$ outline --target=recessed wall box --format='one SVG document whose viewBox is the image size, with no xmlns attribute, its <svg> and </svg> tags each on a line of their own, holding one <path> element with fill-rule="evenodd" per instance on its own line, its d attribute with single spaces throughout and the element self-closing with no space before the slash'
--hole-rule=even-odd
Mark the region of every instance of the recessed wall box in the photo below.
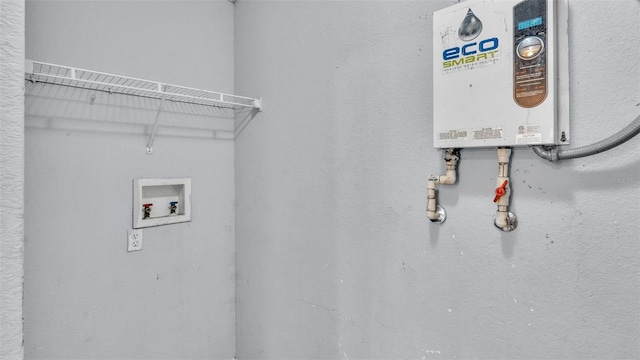
<svg viewBox="0 0 640 360">
<path fill-rule="evenodd" d="M 468 0 L 433 13 L 433 62 L 434 108 L 433 127 L 434 148 L 492 147 L 543 144 L 569 145 L 568 37 L 568 6 L 566 0 L 512 0 L 496 1 Z"/>
<path fill-rule="evenodd" d="M 178 178 L 176 179 L 134 179 L 133 186 L 133 229 L 176 223 L 191 221 L 191 178 Z"/>
</svg>

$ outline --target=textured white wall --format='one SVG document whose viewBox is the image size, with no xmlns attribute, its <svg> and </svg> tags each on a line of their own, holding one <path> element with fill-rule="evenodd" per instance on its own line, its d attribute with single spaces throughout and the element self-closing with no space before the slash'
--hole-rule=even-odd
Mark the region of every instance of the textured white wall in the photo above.
<svg viewBox="0 0 640 360">
<path fill-rule="evenodd" d="M 431 13 L 458 1 L 407 2 L 239 1 L 236 5 L 236 92 L 264 96 L 266 110 L 251 121 L 236 140 L 236 254 L 237 344 L 239 358 L 363 358 L 451 359 L 460 358 L 547 359 L 638 358 L 640 334 L 640 224 L 640 142 L 637 138 L 618 148 L 594 157 L 552 164 L 536 157 L 528 148 L 517 148 L 512 156 L 513 210 L 521 220 L 517 230 L 506 235 L 493 227 L 496 150 L 463 150 L 458 185 L 441 188 L 440 199 L 450 216 L 442 226 L 429 224 L 425 215 L 427 176 L 444 171 L 440 153 L 432 148 Z M 597 141 L 629 123 L 640 113 L 640 48 L 625 45 L 640 32 L 639 1 L 570 1 L 571 106 L 574 147 Z"/>
<path fill-rule="evenodd" d="M 153 156 L 144 151 L 158 101 L 27 82 L 26 129 L 25 353 L 27 359 L 229 359 L 235 355 L 234 242 L 234 142 L 212 139 L 215 130 L 233 130 L 233 118 L 226 114 L 195 107 L 168 102 L 161 116 L 160 135 L 156 138 Z M 93 1 L 28 1 L 26 11 L 26 56 L 32 59 L 218 91 L 233 92 L 233 6 L 229 1 L 131 2 Z M 133 178 L 192 177 L 192 222 L 143 229 L 143 251 L 126 253 L 127 230 L 132 227 L 132 182 Z"/>
<path fill-rule="evenodd" d="M 22 293 L 23 289 L 24 187 L 24 99 L 23 95 L 24 59 L 25 46 L 24 41 L 24 1 L 2 0 L 0 4 L 0 359 L 21 359 L 23 355 Z"/>
</svg>

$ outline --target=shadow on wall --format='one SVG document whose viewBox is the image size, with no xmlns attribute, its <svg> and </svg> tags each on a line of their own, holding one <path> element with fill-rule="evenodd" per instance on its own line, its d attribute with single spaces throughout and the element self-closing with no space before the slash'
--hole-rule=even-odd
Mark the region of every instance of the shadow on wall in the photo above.
<svg viewBox="0 0 640 360">
<path fill-rule="evenodd" d="M 67 130 L 137 135 L 150 135 L 162 100 L 152 98 L 111 93 L 65 86 L 31 82 L 27 81 L 25 85 L 25 127 L 56 130 Z M 238 112 L 232 108 L 209 106 L 170 101 L 166 101 L 159 116 L 158 135 L 200 138 L 208 138 L 220 140 L 231 140 L 235 139 L 234 120 Z"/>
<path fill-rule="evenodd" d="M 258 109 L 242 109 L 237 111 L 236 116 L 237 121 L 238 125 L 235 128 L 235 136 L 238 137 L 255 117 L 259 111 Z"/>
</svg>

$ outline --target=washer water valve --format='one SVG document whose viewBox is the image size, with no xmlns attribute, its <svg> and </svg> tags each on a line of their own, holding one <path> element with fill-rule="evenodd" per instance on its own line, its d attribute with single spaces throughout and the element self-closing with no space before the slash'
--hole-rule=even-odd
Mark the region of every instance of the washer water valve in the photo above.
<svg viewBox="0 0 640 360">
<path fill-rule="evenodd" d="M 176 201 L 172 201 L 174 202 L 170 202 L 170 215 L 177 215 L 177 206 L 178 202 Z"/>
<path fill-rule="evenodd" d="M 495 193 L 496 191 L 496 194 L 493 201 L 495 203 L 499 201 L 502 196 L 506 194 L 506 187 L 508 184 L 508 180 L 505 180 L 500 187 L 496 188 Z"/>
<path fill-rule="evenodd" d="M 150 218 L 151 211 L 151 207 L 154 205 L 151 203 L 145 203 L 147 204 L 143 204 L 143 212 L 144 214 L 143 219 L 147 219 Z"/>
<path fill-rule="evenodd" d="M 502 231 L 507 232 L 514 230 L 517 226 L 517 220 L 516 215 L 509 211 L 510 188 L 509 185 L 509 165 L 511 152 L 511 148 L 498 148 L 497 153 L 499 168 L 497 179 L 497 187 L 495 191 L 495 196 L 493 202 L 497 204 L 497 209 L 494 223 L 496 227 Z"/>
</svg>

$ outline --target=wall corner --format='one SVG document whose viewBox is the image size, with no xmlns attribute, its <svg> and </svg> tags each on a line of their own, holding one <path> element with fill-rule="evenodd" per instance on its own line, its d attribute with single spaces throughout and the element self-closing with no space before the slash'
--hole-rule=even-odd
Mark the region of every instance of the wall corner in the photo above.
<svg viewBox="0 0 640 360">
<path fill-rule="evenodd" d="M 1 111 L 0 116 L 0 290 L 0 359 L 24 359 L 23 309 L 24 211 L 24 72 L 25 50 L 25 0 L 0 0 L 0 107 Z"/>
</svg>

